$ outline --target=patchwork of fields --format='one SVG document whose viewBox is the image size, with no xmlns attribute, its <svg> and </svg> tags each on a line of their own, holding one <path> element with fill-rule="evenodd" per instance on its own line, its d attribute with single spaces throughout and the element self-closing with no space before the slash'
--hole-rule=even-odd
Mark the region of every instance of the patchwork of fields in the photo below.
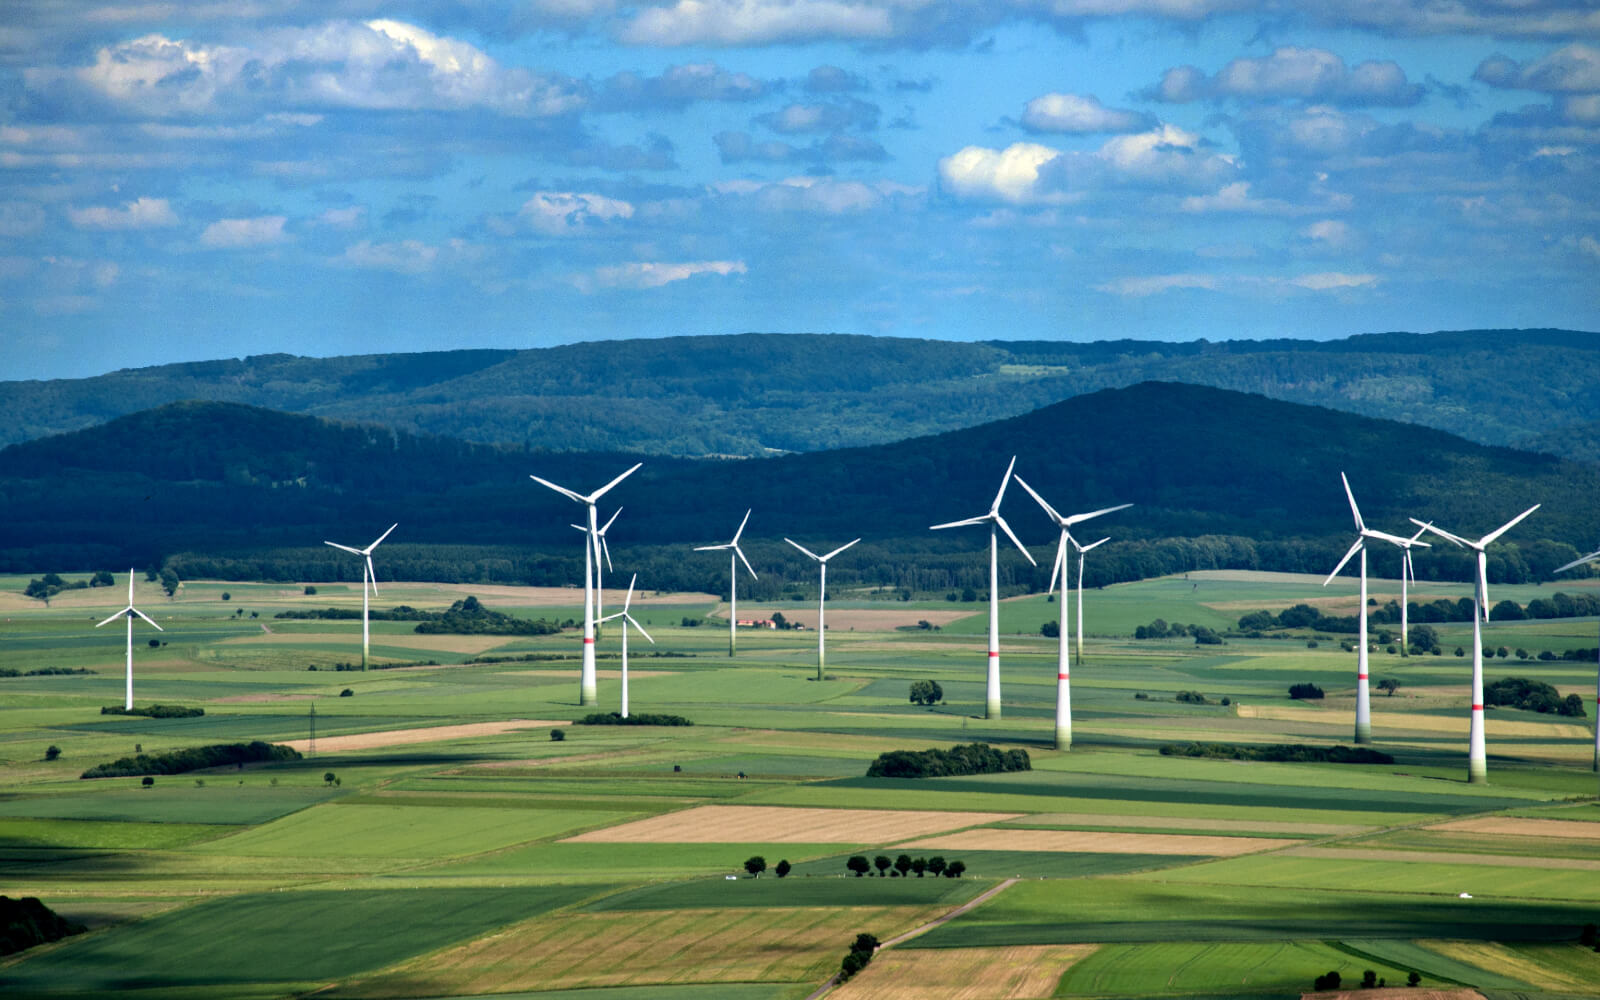
<svg viewBox="0 0 1600 1000">
<path fill-rule="evenodd" d="M 1355 660 L 1333 641 L 1231 639 L 1223 648 L 1130 637 L 1154 617 L 1224 627 L 1245 611 L 1350 594 L 1281 575 L 1197 574 L 1092 593 L 1087 662 L 1073 664 L 1074 748 L 1053 748 L 1055 645 L 1037 632 L 1059 607 L 1039 596 L 1005 604 L 1003 719 L 983 719 L 981 606 L 840 598 L 826 680 L 815 681 L 815 634 L 748 631 L 730 660 L 724 629 L 680 625 L 717 609 L 713 595 L 655 595 L 633 607 L 658 644 L 630 650 L 633 710 L 689 716 L 693 727 L 589 727 L 571 721 L 618 705 L 615 633 L 600 638 L 600 705 L 577 705 L 578 637 L 418 636 L 403 622 L 373 623 L 374 659 L 400 669 L 335 670 L 359 656 L 359 622 L 274 620 L 285 607 L 360 606 L 350 589 L 190 583 L 174 602 L 141 581 L 138 602 L 168 630 L 135 650 L 136 700 L 204 707 L 198 719 L 101 716 L 99 707 L 121 703 L 122 636 L 94 632 L 118 595 L 80 590 L 53 604 L 0 600 L 0 669 L 83 668 L 94 673 L 0 677 L 0 892 L 37 898 L 92 930 L 0 960 L 0 993 L 9 998 L 543 997 L 576 1000 L 800 1000 L 830 979 L 859 931 L 897 942 L 831 995 L 844 1000 L 1298 997 L 1331 970 L 1350 988 L 1369 970 L 1391 988 L 1419 976 L 1413 996 L 1600 997 L 1600 953 L 1577 942 L 1584 925 L 1600 923 L 1600 802 L 1591 763 L 1593 722 L 1501 709 L 1489 714 L 1490 784 L 1465 783 L 1466 685 L 1462 659 L 1373 654 L 1373 674 L 1401 685 L 1372 701 L 1375 740 L 1394 765 L 1259 763 L 1159 755 L 1167 742 L 1349 743 Z M 140 778 L 78 779 L 84 768 L 135 753 L 261 739 L 301 748 L 303 760 Z M 863 777 L 878 753 L 970 742 L 1028 750 L 1032 771 L 916 780 Z M 518 616 L 573 618 L 581 592 L 389 584 L 383 601 L 435 609 L 469 593 Z M 1488 643 L 1533 650 L 1594 642 L 1594 622 L 1492 622 Z M 1594 663 L 1494 660 L 1488 677 L 1529 676 L 1568 692 L 1593 692 Z M 960 879 L 893 867 L 898 856 L 964 863 Z M 930 708 L 908 702 L 911 681 L 938 680 L 947 701 Z M 1286 688 L 1303 681 L 1326 689 L 1322 703 L 1289 702 Z M 858 877 L 846 864 L 855 854 L 889 864 Z M 1452 648 L 1471 626 L 1438 627 Z"/>
</svg>

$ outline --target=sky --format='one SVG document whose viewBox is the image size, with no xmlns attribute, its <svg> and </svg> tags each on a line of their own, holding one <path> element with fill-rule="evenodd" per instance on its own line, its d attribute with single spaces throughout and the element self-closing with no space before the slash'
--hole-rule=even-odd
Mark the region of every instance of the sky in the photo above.
<svg viewBox="0 0 1600 1000">
<path fill-rule="evenodd" d="M 128 0 L 6 0 L 0 23 L 0 379 L 80 377 L 125 367 L 281 352 L 321 356 L 744 332 L 834 332 L 960 340 L 1332 338 L 1373 331 L 1519 327 L 1600 328 L 1600 7 L 1591 0 L 648 0 Z"/>
</svg>

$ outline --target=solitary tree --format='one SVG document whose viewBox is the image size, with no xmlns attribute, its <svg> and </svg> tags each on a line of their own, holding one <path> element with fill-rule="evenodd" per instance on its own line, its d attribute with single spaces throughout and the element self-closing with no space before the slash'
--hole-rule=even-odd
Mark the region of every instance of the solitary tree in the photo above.
<svg viewBox="0 0 1600 1000">
<path fill-rule="evenodd" d="M 59 746 L 54 745 L 50 745 L 45 752 L 45 759 L 48 761 L 53 761 L 59 758 L 61 753 Z"/>
<path fill-rule="evenodd" d="M 753 856 L 745 861 L 744 866 L 745 870 L 753 877 L 758 877 L 767 867 L 764 857 L 760 856 Z"/>
<path fill-rule="evenodd" d="M 779 879 L 786 877 L 792 869 L 791 863 L 784 859 L 780 859 L 774 870 L 776 875 Z"/>
<path fill-rule="evenodd" d="M 847 859 L 846 865 L 849 870 L 855 873 L 857 877 L 861 877 L 869 871 L 871 866 L 867 858 L 861 855 L 854 855 Z"/>
<path fill-rule="evenodd" d="M 1420 974 L 1417 971 L 1413 970 L 1409 972 L 1407 979 L 1407 985 L 1410 987 L 1416 987 L 1420 984 L 1421 978 Z"/>
<path fill-rule="evenodd" d="M 322 776 L 326 786 L 331 787 L 337 776 L 331 771 L 326 773 Z"/>
<path fill-rule="evenodd" d="M 147 776 L 142 779 L 141 783 L 143 787 L 148 788 L 153 786 L 155 782 L 153 776 Z"/>
<path fill-rule="evenodd" d="M 878 855 L 873 858 L 873 863 L 879 872 L 879 877 L 885 877 L 888 870 L 893 863 L 891 858 L 886 855 Z"/>
<path fill-rule="evenodd" d="M 1383 678 L 1377 685 L 1379 689 L 1385 692 L 1391 698 L 1400 685 L 1398 680 L 1391 678 Z"/>
<path fill-rule="evenodd" d="M 932 706 L 942 700 L 943 694 L 941 687 L 937 682 L 930 680 L 921 680 L 910 683 L 910 699 L 912 703 Z"/>
</svg>

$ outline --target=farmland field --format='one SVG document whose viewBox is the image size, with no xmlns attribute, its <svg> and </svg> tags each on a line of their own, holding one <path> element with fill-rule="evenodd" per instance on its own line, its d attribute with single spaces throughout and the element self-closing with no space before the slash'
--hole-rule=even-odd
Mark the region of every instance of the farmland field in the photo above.
<svg viewBox="0 0 1600 1000">
<path fill-rule="evenodd" d="M 815 681 L 815 633 L 749 629 L 730 659 L 725 628 L 682 625 L 718 608 L 714 594 L 635 596 L 634 611 L 657 642 L 630 650 L 632 710 L 687 716 L 693 726 L 588 726 L 577 720 L 619 707 L 616 632 L 600 636 L 598 705 L 577 703 L 578 636 L 417 636 L 406 622 L 374 622 L 374 670 L 336 669 L 359 658 L 359 622 L 273 619 L 282 609 L 360 606 L 360 588 L 188 581 L 174 601 L 140 581 L 137 598 L 168 631 L 135 647 L 135 700 L 203 707 L 193 719 L 100 714 L 122 700 L 122 637 L 93 631 L 118 600 L 109 590 L 67 592 L 49 605 L 0 595 L 0 692 L 0 883 L 91 925 L 90 933 L 0 959 L 0 994 L 28 998 L 538 997 L 547 1000 L 799 1000 L 824 985 L 861 931 L 898 941 L 834 994 L 842 1000 L 1028 1000 L 1049 997 L 1297 997 L 1330 970 L 1354 986 L 1368 969 L 1394 987 L 1416 971 L 1425 989 L 1479 988 L 1492 996 L 1600 996 L 1600 954 L 1577 943 L 1584 925 L 1600 923 L 1600 802 L 1591 762 L 1594 721 L 1503 709 L 1488 713 L 1489 784 L 1465 782 L 1466 692 L 1461 659 L 1372 653 L 1372 673 L 1399 686 L 1372 699 L 1374 742 L 1394 764 L 1271 763 L 1161 755 L 1165 743 L 1349 744 L 1354 718 L 1354 658 L 1335 641 L 1229 636 L 1221 647 L 1131 635 L 1156 617 L 1226 629 L 1249 609 L 1350 605 L 1351 588 L 1283 574 L 1199 573 L 1090 591 L 1087 658 L 1073 664 L 1074 746 L 1053 747 L 1055 644 L 1038 633 L 1061 607 L 1039 596 L 1004 602 L 1003 718 L 984 719 L 983 606 L 935 599 L 891 604 L 841 592 L 825 680 Z M 123 756 L 261 739 L 299 748 L 303 759 L 183 773 L 81 780 L 85 768 Z M 974 742 L 1028 752 L 1030 771 L 923 778 L 866 778 L 878 754 Z M 566 619 L 579 614 L 580 591 L 394 583 L 382 600 L 436 610 L 468 594 L 521 616 Z M 1490 622 L 1486 642 L 1536 652 L 1593 644 L 1596 622 Z M 1528 676 L 1570 691 L 1592 691 L 1594 663 L 1493 658 L 1487 677 Z M 911 704 L 911 681 L 938 681 L 943 703 Z M 1291 702 L 1288 687 L 1309 680 L 1327 692 L 1320 702 Z M 807 621 L 804 602 L 771 602 L 791 621 Z M 958 879 L 925 866 L 934 857 L 965 866 Z M 1471 628 L 1442 625 L 1438 633 L 1452 648 Z M 1428 596 L 1460 597 L 1461 587 L 1427 584 Z M 25 676 L 43 666 L 92 672 Z"/>
</svg>

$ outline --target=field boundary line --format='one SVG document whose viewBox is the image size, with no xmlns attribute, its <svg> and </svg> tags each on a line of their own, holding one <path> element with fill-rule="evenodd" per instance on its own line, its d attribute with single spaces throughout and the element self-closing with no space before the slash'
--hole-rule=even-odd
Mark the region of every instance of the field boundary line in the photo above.
<svg viewBox="0 0 1600 1000">
<path fill-rule="evenodd" d="M 925 933 L 952 920 L 989 900 L 1018 881 L 1017 877 L 1012 877 L 989 889 L 963 904 L 922 925 L 880 944 L 876 953 L 881 952 Z M 839 984 L 839 977 L 837 973 L 811 994 L 804 1000 L 818 1000 Z"/>
</svg>

